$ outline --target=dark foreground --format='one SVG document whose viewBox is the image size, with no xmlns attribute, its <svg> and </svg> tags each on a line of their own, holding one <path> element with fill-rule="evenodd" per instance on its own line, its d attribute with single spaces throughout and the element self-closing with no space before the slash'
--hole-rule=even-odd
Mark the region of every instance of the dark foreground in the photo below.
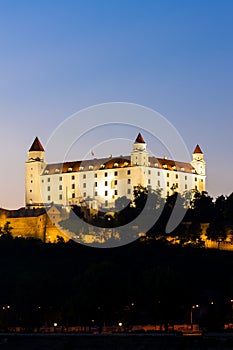
<svg viewBox="0 0 233 350">
<path fill-rule="evenodd" d="M 233 334 L 212 334 L 201 336 L 189 336 L 165 335 L 144 335 L 138 334 L 130 335 L 126 334 L 114 335 L 61 335 L 54 334 L 46 335 L 28 335 L 24 334 L 20 335 L 8 334 L 1 334 L 0 339 L 0 349 L 9 350 L 92 350 L 159 350 L 173 350 L 177 349 L 188 350 L 192 349 L 197 350 L 201 349 L 210 350 L 220 349 L 224 350 L 233 348 Z"/>
</svg>

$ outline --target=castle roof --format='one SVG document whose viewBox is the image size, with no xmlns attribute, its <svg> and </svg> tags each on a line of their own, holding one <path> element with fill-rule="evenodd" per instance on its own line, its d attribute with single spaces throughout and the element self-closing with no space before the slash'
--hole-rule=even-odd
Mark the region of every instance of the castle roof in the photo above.
<svg viewBox="0 0 233 350">
<path fill-rule="evenodd" d="M 193 154 L 200 153 L 202 153 L 203 155 L 203 153 L 199 145 L 197 143 L 197 146 L 196 146 L 194 151 Z"/>
<path fill-rule="evenodd" d="M 47 164 L 44 170 L 42 175 L 49 175 L 67 173 L 72 173 L 82 171 L 92 171 L 112 169 L 116 169 L 128 167 L 132 167 L 131 166 L 130 156 L 124 156 L 120 157 L 104 158 L 79 161 L 72 161 L 68 162 L 51 164 Z M 188 173 L 196 173 L 196 171 L 190 163 L 177 161 L 162 158 L 150 157 L 149 158 L 150 167 L 166 170 L 175 171 L 180 171 Z"/>
<path fill-rule="evenodd" d="M 139 133 L 135 141 L 135 143 L 145 143 L 145 142 L 141 134 L 142 133 Z"/>
<path fill-rule="evenodd" d="M 29 152 L 36 151 L 40 151 L 44 152 L 44 149 L 38 138 L 39 137 L 36 137 L 30 149 L 29 148 Z"/>
</svg>

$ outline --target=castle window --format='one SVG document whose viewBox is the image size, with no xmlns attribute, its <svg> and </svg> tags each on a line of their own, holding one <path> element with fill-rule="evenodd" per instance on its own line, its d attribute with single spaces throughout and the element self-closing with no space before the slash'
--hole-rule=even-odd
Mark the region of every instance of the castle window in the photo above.
<svg viewBox="0 0 233 350">
<path fill-rule="evenodd" d="M 127 182 L 127 184 L 131 184 L 131 179 L 128 179 Z"/>
<path fill-rule="evenodd" d="M 158 185 L 160 188 L 160 181 L 158 181 Z"/>
<path fill-rule="evenodd" d="M 160 172 L 158 172 L 157 175 L 160 176 Z"/>
<path fill-rule="evenodd" d="M 41 182 L 44 183 L 44 182 L 43 178 Z"/>
<path fill-rule="evenodd" d="M 98 196 L 98 192 L 96 190 L 94 195 L 97 196 Z"/>
<path fill-rule="evenodd" d="M 72 189 L 75 189 L 75 184 L 72 184 Z"/>
<path fill-rule="evenodd" d="M 185 184 L 185 188 L 187 191 L 187 184 Z"/>
<path fill-rule="evenodd" d="M 167 173 L 167 177 L 169 177 L 169 173 Z"/>
<path fill-rule="evenodd" d="M 129 169 L 127 172 L 127 175 L 130 175 L 131 173 L 131 171 Z"/>
<path fill-rule="evenodd" d="M 195 186 L 195 190 L 197 190 L 197 186 Z"/>
<path fill-rule="evenodd" d="M 59 180 L 60 181 L 62 181 L 62 177 L 60 175 Z"/>
<path fill-rule="evenodd" d="M 178 174 L 176 174 L 176 179 L 178 179 Z"/>
<path fill-rule="evenodd" d="M 176 183 L 176 188 L 178 188 L 178 183 Z"/>
<path fill-rule="evenodd" d="M 185 176 L 185 180 L 187 180 L 187 176 Z"/>
<path fill-rule="evenodd" d="M 94 177 L 97 178 L 97 173 L 96 174 L 95 172 Z"/>
<path fill-rule="evenodd" d="M 49 187 L 48 185 L 47 190 L 50 191 L 50 186 Z"/>
<path fill-rule="evenodd" d="M 105 201 L 105 207 L 109 206 L 108 205 L 108 201 L 106 199 Z"/>
<path fill-rule="evenodd" d="M 150 175 L 151 174 L 151 170 L 148 170 L 148 174 Z"/>
<path fill-rule="evenodd" d="M 118 191 L 116 190 L 115 189 L 114 193 L 117 197 L 118 194 Z"/>
<path fill-rule="evenodd" d="M 118 176 L 118 172 L 116 170 L 114 173 L 114 176 Z"/>
<path fill-rule="evenodd" d="M 195 181 L 197 181 L 197 177 L 195 177 Z"/>
<path fill-rule="evenodd" d="M 149 178 L 148 180 L 148 184 L 151 184 L 151 180 Z"/>
<path fill-rule="evenodd" d="M 108 191 L 105 191 L 105 196 L 108 196 Z"/>
<path fill-rule="evenodd" d="M 108 175 L 108 173 L 106 171 L 104 175 L 106 178 Z"/>
<path fill-rule="evenodd" d="M 31 180 L 31 183 L 33 183 L 33 180 Z"/>
<path fill-rule="evenodd" d="M 59 190 L 62 190 L 62 185 L 59 185 Z"/>
<path fill-rule="evenodd" d="M 108 186 L 108 182 L 106 180 L 105 182 L 105 186 Z"/>
<path fill-rule="evenodd" d="M 83 188 L 86 188 L 86 183 L 83 183 Z"/>
<path fill-rule="evenodd" d="M 202 184 L 203 183 L 203 179 L 201 179 Z"/>
<path fill-rule="evenodd" d="M 86 179 L 86 174 L 83 174 L 83 179 Z"/>
<path fill-rule="evenodd" d="M 33 190 L 30 190 L 30 194 L 32 191 Z"/>
<path fill-rule="evenodd" d="M 33 176 L 33 174 L 31 174 L 31 179 Z"/>
<path fill-rule="evenodd" d="M 62 200 L 62 194 L 59 195 L 59 200 Z"/>
<path fill-rule="evenodd" d="M 72 193 L 72 198 L 75 198 L 75 193 Z"/>
<path fill-rule="evenodd" d="M 117 180 L 114 180 L 114 185 L 117 185 L 118 181 L 117 183 Z"/>
<path fill-rule="evenodd" d="M 50 178 L 49 179 L 48 177 L 47 182 L 50 182 Z"/>
<path fill-rule="evenodd" d="M 127 192 L 127 194 L 131 194 L 131 189 L 128 189 Z"/>
<path fill-rule="evenodd" d="M 94 185 L 94 187 L 97 187 L 97 182 L 95 182 Z"/>
<path fill-rule="evenodd" d="M 71 178 L 73 180 L 75 180 L 75 176 L 73 174 Z"/>
<path fill-rule="evenodd" d="M 86 192 L 83 192 L 83 197 L 86 197 Z"/>
<path fill-rule="evenodd" d="M 169 191 L 167 191 L 167 196 L 169 196 Z"/>
<path fill-rule="evenodd" d="M 52 200 L 51 199 L 51 196 L 49 194 L 48 196 L 48 201 Z"/>
<path fill-rule="evenodd" d="M 169 182 L 167 182 L 167 186 L 169 186 Z"/>
<path fill-rule="evenodd" d="M 31 168 L 31 171 L 33 171 L 33 168 Z"/>
</svg>

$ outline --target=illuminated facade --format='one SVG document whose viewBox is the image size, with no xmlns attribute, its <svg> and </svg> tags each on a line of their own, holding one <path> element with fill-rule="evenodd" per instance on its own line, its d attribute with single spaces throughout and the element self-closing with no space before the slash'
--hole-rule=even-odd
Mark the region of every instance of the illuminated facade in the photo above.
<svg viewBox="0 0 233 350">
<path fill-rule="evenodd" d="M 114 208 L 116 198 L 125 196 L 129 199 L 132 199 L 134 186 L 149 186 L 153 189 L 161 188 L 163 196 L 170 195 L 174 189 L 181 193 L 192 190 L 205 191 L 205 165 L 204 156 L 199 146 L 197 145 L 192 155 L 192 163 L 171 160 L 164 158 L 160 158 L 150 157 L 146 148 L 146 144 L 141 134 L 139 133 L 133 145 L 133 148 L 130 156 L 122 157 L 106 158 L 51 164 L 45 163 L 45 151 L 38 138 L 35 139 L 28 153 L 28 159 L 26 162 L 26 207 L 39 207 L 53 203 L 66 206 L 85 203 L 95 209 L 100 208 Z"/>
</svg>

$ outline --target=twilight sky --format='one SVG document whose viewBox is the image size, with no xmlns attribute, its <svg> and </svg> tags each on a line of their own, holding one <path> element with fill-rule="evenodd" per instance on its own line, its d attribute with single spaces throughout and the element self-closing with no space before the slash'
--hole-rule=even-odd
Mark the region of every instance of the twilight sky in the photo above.
<svg viewBox="0 0 233 350">
<path fill-rule="evenodd" d="M 191 153 L 198 142 L 204 151 L 207 164 L 207 189 L 210 195 L 230 194 L 233 190 L 232 178 L 233 168 L 232 148 L 233 102 L 233 1 L 229 0 L 70 0 L 46 0 L 34 1 L 0 0 L 0 109 L 1 127 L 0 152 L 2 164 L 0 178 L 0 207 L 17 208 L 24 205 L 24 165 L 29 147 L 36 135 L 44 145 L 55 128 L 68 117 L 79 110 L 99 103 L 117 101 L 137 103 L 154 109 L 167 118 L 180 133 Z M 118 155 L 118 148 L 116 144 L 110 152 L 114 155 Z M 110 153 L 108 149 L 105 154 L 100 153 L 95 156 L 104 156 Z M 130 153 L 130 149 L 126 148 L 124 154 Z"/>
</svg>

